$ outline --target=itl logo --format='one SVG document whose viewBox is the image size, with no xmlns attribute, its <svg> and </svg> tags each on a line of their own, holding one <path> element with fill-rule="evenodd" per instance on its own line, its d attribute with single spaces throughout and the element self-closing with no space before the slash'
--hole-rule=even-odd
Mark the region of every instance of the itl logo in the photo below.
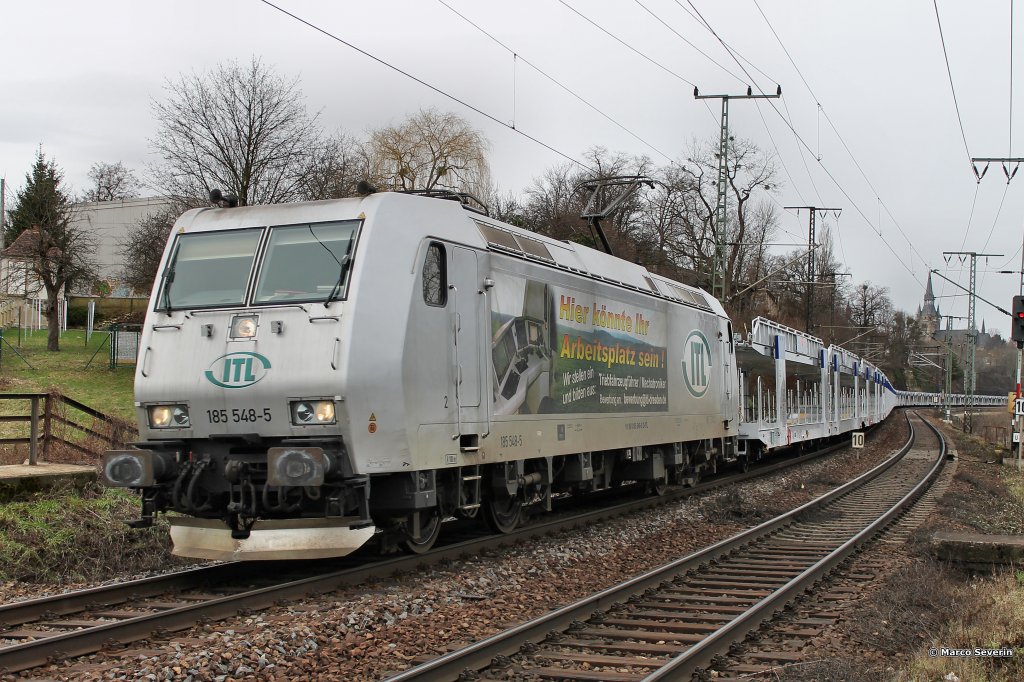
<svg viewBox="0 0 1024 682">
<path fill-rule="evenodd" d="M 709 343 L 703 333 L 698 330 L 694 330 L 688 336 L 683 345 L 682 375 L 687 389 L 694 397 L 699 398 L 703 397 L 707 391 L 710 383 L 709 379 L 712 357 Z"/>
<path fill-rule="evenodd" d="M 252 385 L 260 381 L 271 367 L 270 361 L 259 353 L 249 352 L 233 352 L 220 357 L 214 360 L 205 372 L 205 377 L 214 385 L 225 388 L 244 388 Z"/>
</svg>

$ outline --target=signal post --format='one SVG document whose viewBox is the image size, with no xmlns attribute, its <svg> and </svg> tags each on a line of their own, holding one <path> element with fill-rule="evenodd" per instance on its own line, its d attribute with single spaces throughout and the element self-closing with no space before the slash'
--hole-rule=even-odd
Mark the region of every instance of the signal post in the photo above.
<svg viewBox="0 0 1024 682">
<path fill-rule="evenodd" d="M 1011 339 L 1017 344 L 1018 354 L 1016 378 L 1014 429 L 1017 439 L 1016 447 L 1017 463 L 1018 470 L 1022 470 L 1022 449 L 1024 449 L 1024 434 L 1022 434 L 1022 419 L 1024 419 L 1021 401 L 1022 364 L 1024 364 L 1024 295 L 1013 296 L 1011 330 Z"/>
</svg>

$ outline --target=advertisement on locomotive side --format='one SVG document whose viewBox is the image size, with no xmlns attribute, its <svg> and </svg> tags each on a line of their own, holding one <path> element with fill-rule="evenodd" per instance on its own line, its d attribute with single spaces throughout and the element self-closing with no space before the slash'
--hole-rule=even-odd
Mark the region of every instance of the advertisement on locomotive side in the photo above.
<svg viewBox="0 0 1024 682">
<path fill-rule="evenodd" d="M 607 296 L 497 273 L 491 304 L 495 414 L 538 414 L 656 412 L 669 410 L 665 313 L 646 307 L 613 299 Z"/>
</svg>

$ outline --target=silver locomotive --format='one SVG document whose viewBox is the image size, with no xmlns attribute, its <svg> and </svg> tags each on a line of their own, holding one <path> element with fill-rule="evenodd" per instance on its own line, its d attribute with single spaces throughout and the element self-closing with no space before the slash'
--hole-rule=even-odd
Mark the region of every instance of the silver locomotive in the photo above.
<svg viewBox="0 0 1024 682">
<path fill-rule="evenodd" d="M 787 354 L 751 343 L 741 344 L 759 370 L 737 368 L 738 339 L 720 303 L 705 293 L 598 251 L 519 230 L 452 201 L 390 192 L 349 199 L 295 204 L 191 210 L 177 219 L 167 244 L 141 336 L 134 391 L 141 440 L 134 448 L 105 454 L 104 477 L 109 484 L 141 490 L 143 526 L 170 510 L 175 553 L 191 557 L 276 559 L 340 556 L 378 536 L 384 545 L 423 552 L 433 544 L 445 519 L 477 517 L 502 533 L 516 528 L 526 509 L 550 509 L 553 497 L 637 482 L 653 491 L 794 441 L 790 400 L 803 406 L 800 390 L 788 393 Z M 842 368 L 823 351 L 815 430 L 796 430 L 795 440 L 826 437 L 885 417 L 897 396 L 878 371 L 849 379 L 857 411 L 840 415 Z M 775 410 L 764 411 L 762 391 L 770 382 Z M 751 410 L 755 383 L 760 410 Z M 789 428 L 785 444 L 775 435 Z"/>
</svg>

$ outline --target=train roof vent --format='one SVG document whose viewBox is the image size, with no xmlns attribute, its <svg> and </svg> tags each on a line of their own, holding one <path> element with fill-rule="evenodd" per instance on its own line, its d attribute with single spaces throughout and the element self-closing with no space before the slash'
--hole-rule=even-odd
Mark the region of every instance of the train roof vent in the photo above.
<svg viewBox="0 0 1024 682">
<path fill-rule="evenodd" d="M 489 244 L 504 249 L 520 253 L 524 250 L 519 244 L 513 234 L 478 222 L 477 226 L 481 234 Z"/>
<path fill-rule="evenodd" d="M 643 278 L 646 283 L 651 290 L 656 293 L 661 293 L 659 289 L 653 280 L 648 276 L 644 274 Z"/>
<path fill-rule="evenodd" d="M 547 247 L 544 243 L 538 240 L 520 235 L 511 235 L 517 241 L 523 252 L 529 255 L 545 260 L 550 261 L 554 260 Z"/>
<path fill-rule="evenodd" d="M 699 292 L 686 289 L 672 284 L 671 287 L 674 292 L 682 301 L 693 304 L 706 309 L 710 309 L 710 307 L 703 295 Z"/>
<path fill-rule="evenodd" d="M 693 299 L 695 304 L 701 307 L 705 308 L 710 309 L 711 307 L 707 300 L 701 292 L 697 291 L 687 291 Z"/>
</svg>

